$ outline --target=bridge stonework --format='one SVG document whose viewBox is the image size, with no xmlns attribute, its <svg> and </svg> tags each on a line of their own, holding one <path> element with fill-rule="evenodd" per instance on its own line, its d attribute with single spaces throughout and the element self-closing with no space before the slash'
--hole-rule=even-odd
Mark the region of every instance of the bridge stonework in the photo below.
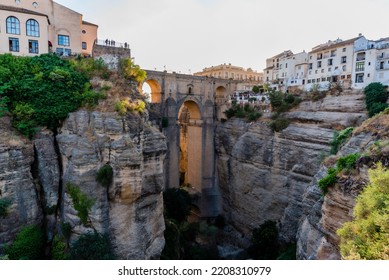
<svg viewBox="0 0 389 280">
<path fill-rule="evenodd" d="M 165 161 L 165 183 L 167 188 L 178 188 L 180 184 L 180 159 L 185 158 L 187 171 L 185 175 L 185 181 L 191 185 L 190 193 L 198 199 L 195 205 L 199 208 L 201 217 L 214 217 L 220 213 L 221 203 L 216 177 L 216 165 L 214 135 L 216 123 L 224 117 L 223 111 L 227 109 L 229 96 L 237 89 L 237 81 L 170 73 L 146 70 L 147 74 L 146 82 L 151 87 L 151 101 L 155 111 L 155 107 L 162 122 L 161 128 L 167 139 L 168 145 L 168 154 Z M 187 119 L 184 125 L 179 118 L 185 107 Z M 180 141 L 187 141 L 185 148 Z M 184 157 L 181 153 L 185 151 L 187 153 Z"/>
</svg>

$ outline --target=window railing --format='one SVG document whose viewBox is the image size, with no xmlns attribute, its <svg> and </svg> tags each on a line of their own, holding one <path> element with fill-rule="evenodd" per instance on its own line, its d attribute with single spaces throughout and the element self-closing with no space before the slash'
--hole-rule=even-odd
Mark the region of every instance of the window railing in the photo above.
<svg viewBox="0 0 389 280">
<path fill-rule="evenodd" d="M 356 61 L 364 61 L 366 59 L 365 56 L 360 56 L 362 57 L 357 57 Z"/>
</svg>

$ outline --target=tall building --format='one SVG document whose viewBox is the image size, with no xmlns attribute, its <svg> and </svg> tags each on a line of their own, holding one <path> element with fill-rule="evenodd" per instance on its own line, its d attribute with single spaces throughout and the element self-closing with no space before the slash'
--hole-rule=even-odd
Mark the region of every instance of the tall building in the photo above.
<svg viewBox="0 0 389 280">
<path fill-rule="evenodd" d="M 55 52 L 61 55 L 69 55 L 74 54 L 91 55 L 94 43 L 97 38 L 98 25 L 83 21 L 83 15 L 51 0 L 2 0 L 0 6 L 0 53 L 10 53 L 17 55 L 31 56 L 51 52 Z"/>
</svg>

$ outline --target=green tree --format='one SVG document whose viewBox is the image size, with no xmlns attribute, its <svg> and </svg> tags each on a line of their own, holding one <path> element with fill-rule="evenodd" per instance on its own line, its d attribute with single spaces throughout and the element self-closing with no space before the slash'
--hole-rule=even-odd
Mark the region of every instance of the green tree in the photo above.
<svg viewBox="0 0 389 280">
<path fill-rule="evenodd" d="M 282 92 L 278 91 L 270 91 L 269 95 L 269 99 L 272 107 L 276 109 L 282 106 L 282 105 L 284 101 L 284 94 Z"/>
<path fill-rule="evenodd" d="M 385 104 L 387 100 L 388 96 L 388 94 L 386 90 L 386 86 L 378 82 L 375 82 L 370 84 L 364 89 L 366 106 L 369 113 L 369 117 L 373 116 L 373 115 L 382 111 L 388 106 L 385 105 L 378 105 L 381 104 Z"/>
<path fill-rule="evenodd" d="M 360 194 L 357 198 L 354 210 L 354 217 L 353 221 L 345 223 L 337 232 L 341 239 L 340 248 L 342 258 L 347 259 L 365 259 L 369 260 L 378 259 L 382 259 L 389 260 L 389 175 L 389 171 L 383 168 L 382 164 L 378 163 L 376 169 L 369 169 L 370 183 Z"/>
<path fill-rule="evenodd" d="M 260 91 L 260 87 L 256 85 L 254 87 L 253 85 L 252 91 L 255 93 L 259 93 Z"/>
</svg>

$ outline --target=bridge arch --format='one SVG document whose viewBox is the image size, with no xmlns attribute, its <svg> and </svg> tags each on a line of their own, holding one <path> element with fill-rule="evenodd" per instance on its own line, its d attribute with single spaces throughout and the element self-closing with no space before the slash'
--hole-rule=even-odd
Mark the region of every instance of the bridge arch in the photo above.
<svg viewBox="0 0 389 280">
<path fill-rule="evenodd" d="M 146 79 L 140 86 L 140 88 L 143 88 L 144 83 L 145 83 L 149 86 L 151 91 L 150 94 L 150 102 L 153 103 L 161 103 L 162 101 L 162 89 L 160 84 L 157 80 L 153 79 Z M 143 90 L 142 91 L 143 93 Z"/>
<path fill-rule="evenodd" d="M 190 192 L 193 194 L 201 194 L 202 190 L 203 144 L 203 125 L 201 105 L 192 99 L 182 100 L 178 113 L 178 121 L 180 132 L 179 131 L 180 139 L 180 161 L 179 165 L 180 179 L 180 185 L 185 185 L 189 184 L 191 187 Z"/>
</svg>

